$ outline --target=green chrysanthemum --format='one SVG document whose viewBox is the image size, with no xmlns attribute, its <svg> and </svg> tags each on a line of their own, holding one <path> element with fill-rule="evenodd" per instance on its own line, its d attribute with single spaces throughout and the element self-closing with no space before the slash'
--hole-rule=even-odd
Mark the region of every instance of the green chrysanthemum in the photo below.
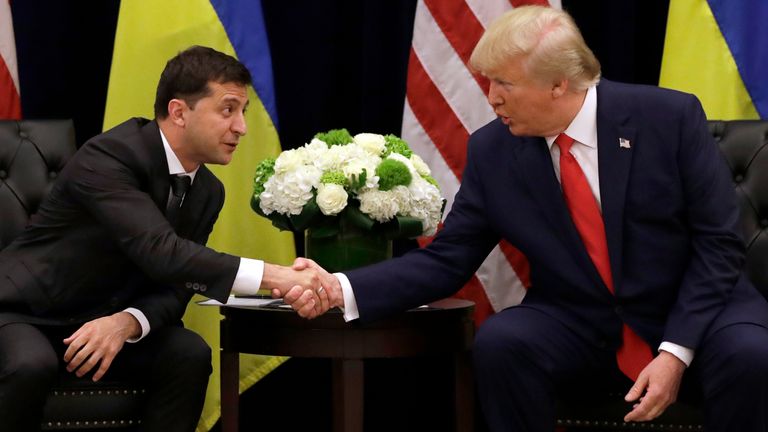
<svg viewBox="0 0 768 432">
<path fill-rule="evenodd" d="M 325 184 L 337 184 L 345 187 L 347 181 L 345 175 L 340 171 L 329 171 L 324 173 L 323 173 L 320 179 L 320 183 Z"/>
<path fill-rule="evenodd" d="M 274 173 L 275 158 L 268 158 L 261 161 L 257 166 L 255 171 L 254 180 L 254 195 L 258 196 L 265 190 L 264 185 L 266 182 Z"/>
<path fill-rule="evenodd" d="M 397 153 L 402 155 L 406 157 L 406 158 L 410 158 L 413 152 L 405 141 L 394 135 L 390 134 L 385 136 L 385 149 L 383 157 L 387 157 L 392 153 Z"/>
<path fill-rule="evenodd" d="M 376 175 L 379 176 L 379 190 L 384 191 L 390 190 L 396 186 L 401 185 L 406 186 L 410 184 L 412 180 L 412 176 L 407 166 L 402 162 L 392 159 L 384 159 L 376 169 Z"/>
<path fill-rule="evenodd" d="M 346 128 L 336 129 L 330 130 L 326 132 L 316 133 L 315 138 L 319 139 L 325 142 L 329 147 L 335 145 L 346 145 L 352 142 L 353 138 Z"/>
<path fill-rule="evenodd" d="M 440 189 L 440 187 L 437 181 L 433 177 L 429 175 L 422 176 L 422 178 L 429 183 L 435 186 L 436 188 Z"/>
</svg>

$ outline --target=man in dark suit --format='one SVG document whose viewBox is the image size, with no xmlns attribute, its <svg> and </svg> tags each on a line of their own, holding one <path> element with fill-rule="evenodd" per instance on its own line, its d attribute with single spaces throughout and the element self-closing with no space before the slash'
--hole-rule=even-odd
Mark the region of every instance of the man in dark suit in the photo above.
<svg viewBox="0 0 768 432">
<path fill-rule="evenodd" d="M 204 246 L 224 201 L 223 185 L 203 164 L 228 164 L 245 129 L 244 112 L 248 104 L 247 87 L 251 82 L 250 72 L 234 58 L 205 47 L 191 47 L 169 61 L 159 80 L 155 105 L 156 121 L 133 118 L 90 140 L 73 156 L 25 231 L 0 254 L 0 430 L 19 432 L 39 429 L 42 406 L 63 359 L 67 370 L 81 377 L 91 372 L 93 381 L 106 377 L 143 380 L 148 390 L 148 401 L 141 427 L 148 431 L 194 431 L 201 411 L 211 365 L 211 350 L 197 334 L 183 328 L 180 320 L 194 292 L 224 302 L 231 293 L 255 294 L 259 287 L 287 290 L 295 285 L 319 287 L 316 275 L 217 252 Z"/>
<path fill-rule="evenodd" d="M 489 318 L 478 331 L 473 352 L 481 404 L 492 431 L 554 431 L 554 395 L 575 394 L 582 397 L 591 389 L 614 383 L 629 385 L 627 421 L 650 421 L 676 399 L 685 370 L 685 384 L 696 387 L 704 398 L 707 431 L 764 431 L 768 426 L 768 304 L 743 274 L 744 248 L 738 229 L 739 214 L 728 170 L 706 126 L 704 111 L 694 96 L 668 90 L 600 80 L 600 66 L 567 13 L 544 7 L 523 7 L 506 14 L 489 27 L 472 54 L 471 65 L 490 80 L 489 101 L 499 118 L 471 135 L 461 187 L 442 230 L 428 247 L 411 252 L 404 257 L 340 275 L 331 292 L 331 305 L 345 307 L 345 319 L 371 320 L 450 295 L 464 284 L 500 239 L 507 239 L 529 258 L 532 284 L 521 305 L 504 310 Z M 295 291 L 285 298 L 299 308 L 312 303 L 311 294 Z M 294 268 L 317 265 L 301 259 Z M 326 274 L 329 288 L 335 278 Z"/>
</svg>

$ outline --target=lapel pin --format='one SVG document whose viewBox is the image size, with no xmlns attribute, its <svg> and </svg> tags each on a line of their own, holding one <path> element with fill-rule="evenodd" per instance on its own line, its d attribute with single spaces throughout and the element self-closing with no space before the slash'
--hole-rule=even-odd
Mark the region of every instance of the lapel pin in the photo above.
<svg viewBox="0 0 768 432">
<path fill-rule="evenodd" d="M 619 138 L 619 144 L 620 148 L 624 148 L 628 149 L 631 148 L 631 144 L 629 140 L 625 138 Z"/>
</svg>

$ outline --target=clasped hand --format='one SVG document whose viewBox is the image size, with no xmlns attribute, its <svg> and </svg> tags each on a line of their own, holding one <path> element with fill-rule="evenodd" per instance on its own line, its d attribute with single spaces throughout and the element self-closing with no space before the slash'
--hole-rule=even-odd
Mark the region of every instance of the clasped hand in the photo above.
<svg viewBox="0 0 768 432">
<path fill-rule="evenodd" d="M 344 306 L 341 286 L 337 278 L 325 270 L 312 260 L 298 257 L 291 268 L 273 265 L 266 265 L 262 286 L 270 289 L 273 297 L 278 298 L 282 297 L 284 302 L 292 307 L 302 317 L 311 319 L 323 314 L 333 307 L 339 307 Z"/>
</svg>

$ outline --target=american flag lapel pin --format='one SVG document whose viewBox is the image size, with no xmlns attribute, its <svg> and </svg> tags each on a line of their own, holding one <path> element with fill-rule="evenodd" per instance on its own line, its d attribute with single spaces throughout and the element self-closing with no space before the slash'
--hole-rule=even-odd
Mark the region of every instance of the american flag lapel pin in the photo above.
<svg viewBox="0 0 768 432">
<path fill-rule="evenodd" d="M 619 138 L 619 147 L 621 148 L 630 149 L 631 147 L 631 145 L 630 140 L 629 140 L 625 138 Z"/>
</svg>

